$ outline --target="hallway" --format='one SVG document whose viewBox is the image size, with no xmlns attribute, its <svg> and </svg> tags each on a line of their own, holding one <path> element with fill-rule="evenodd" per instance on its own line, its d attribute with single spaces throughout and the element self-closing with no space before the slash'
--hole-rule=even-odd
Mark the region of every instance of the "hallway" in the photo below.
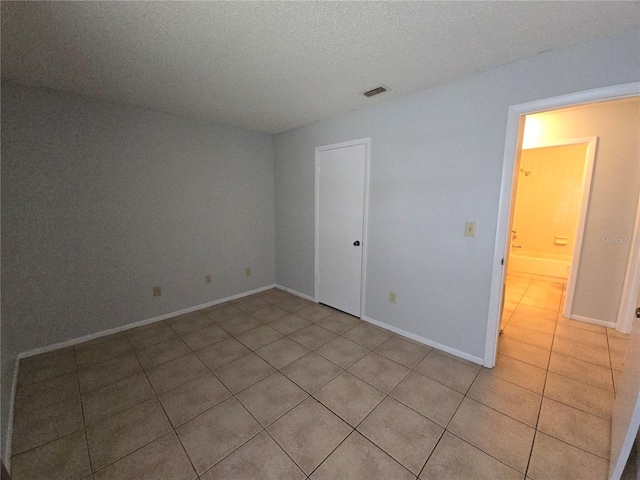
<svg viewBox="0 0 640 480">
<path fill-rule="evenodd" d="M 509 405 L 518 410 L 519 416 L 528 415 L 530 425 L 536 426 L 536 435 L 526 476 L 533 478 L 570 478 L 571 469 L 577 474 L 576 467 L 583 475 L 579 478 L 602 478 L 595 472 L 602 471 L 609 458 L 611 415 L 615 389 L 622 370 L 628 335 L 621 334 L 612 329 L 564 318 L 562 313 L 566 292 L 566 284 L 514 276 L 508 276 L 496 366 L 492 374 L 538 395 L 522 395 L 521 401 L 513 401 L 513 395 L 523 391 L 507 393 L 506 383 L 503 395 L 495 394 L 496 409 L 508 414 L 500 404 Z M 558 462 L 539 462 L 541 457 L 556 458 Z"/>
</svg>

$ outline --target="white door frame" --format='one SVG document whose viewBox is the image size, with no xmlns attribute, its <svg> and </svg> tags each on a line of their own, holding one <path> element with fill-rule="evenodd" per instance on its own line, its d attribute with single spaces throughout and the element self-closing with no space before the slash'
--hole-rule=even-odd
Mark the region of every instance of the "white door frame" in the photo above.
<svg viewBox="0 0 640 480">
<path fill-rule="evenodd" d="M 569 319 L 573 301 L 581 251 L 589 198 L 591 188 L 593 171 L 597 149 L 598 137 L 573 138 L 537 142 L 532 142 L 525 147 L 523 145 L 522 150 L 551 147 L 583 144 L 587 145 L 583 170 L 581 201 L 578 216 L 578 222 L 575 234 L 575 239 L 571 263 L 570 274 L 567 283 L 567 291 L 563 315 Z"/>
<path fill-rule="evenodd" d="M 630 333 L 633 325 L 633 320 L 637 306 L 637 296 L 640 289 L 640 196 L 639 196 L 633 233 L 630 239 L 630 250 L 619 310 L 617 316 L 615 329 L 623 333 Z"/>
<path fill-rule="evenodd" d="M 492 277 L 483 363 L 485 367 L 492 368 L 495 364 L 503 296 L 503 288 L 505 273 L 504 262 L 508 255 L 506 250 L 514 166 L 519 143 L 518 132 L 521 116 L 576 105 L 640 95 L 640 81 L 626 84 L 603 87 L 510 106 L 508 110 L 502 173 L 493 261 Z"/>
<path fill-rule="evenodd" d="M 314 298 L 315 302 L 319 303 L 319 279 L 318 275 L 319 269 L 319 222 L 320 178 L 319 173 L 320 163 L 320 153 L 324 151 L 359 145 L 365 145 L 365 174 L 364 197 L 363 227 L 362 238 L 362 264 L 361 287 L 360 310 L 360 319 L 365 317 L 366 272 L 368 243 L 368 223 L 369 201 L 370 155 L 370 147 L 371 139 L 369 137 L 360 139 L 317 147 L 315 149 L 315 250 L 314 273 L 314 285 L 315 283 Z"/>
</svg>

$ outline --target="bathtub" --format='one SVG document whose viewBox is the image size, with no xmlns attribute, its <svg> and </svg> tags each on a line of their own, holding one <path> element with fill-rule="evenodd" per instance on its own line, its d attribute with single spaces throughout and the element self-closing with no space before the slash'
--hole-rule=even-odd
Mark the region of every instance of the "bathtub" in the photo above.
<svg viewBox="0 0 640 480">
<path fill-rule="evenodd" d="M 571 255 L 551 254 L 543 253 L 512 248 L 509 258 L 508 269 L 508 274 L 514 274 L 521 273 L 546 276 L 567 279 L 569 275 L 571 260 Z"/>
</svg>

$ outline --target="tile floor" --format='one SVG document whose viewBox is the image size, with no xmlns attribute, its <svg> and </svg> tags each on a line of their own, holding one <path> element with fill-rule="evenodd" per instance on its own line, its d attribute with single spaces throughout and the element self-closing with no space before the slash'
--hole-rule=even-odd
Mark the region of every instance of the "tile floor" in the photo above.
<svg viewBox="0 0 640 480">
<path fill-rule="evenodd" d="M 270 479 L 525 479 L 605 479 L 608 466 L 610 412 L 616 378 L 621 368 L 626 339 L 613 331 L 564 319 L 560 313 L 563 285 L 510 277 L 497 366 L 492 371 L 416 343 L 336 311 L 275 290 L 23 360 L 19 372 L 13 443 L 13 480 L 64 479 L 90 480 L 148 479 L 159 480 Z"/>
</svg>

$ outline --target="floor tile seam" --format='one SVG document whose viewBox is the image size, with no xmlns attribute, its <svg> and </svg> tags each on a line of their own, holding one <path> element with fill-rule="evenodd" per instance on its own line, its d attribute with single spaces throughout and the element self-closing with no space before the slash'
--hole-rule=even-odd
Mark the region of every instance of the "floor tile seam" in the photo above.
<svg viewBox="0 0 640 480">
<path fill-rule="evenodd" d="M 521 475 L 527 476 L 524 472 L 521 472 L 512 466 L 506 463 L 480 447 L 463 438 L 458 434 L 452 431 L 447 428 L 445 432 L 455 437 L 459 440 L 469 445 L 490 457 L 494 460 L 505 466 Z M 532 439 L 532 447 L 535 440 L 535 436 L 533 441 Z"/>
<path fill-rule="evenodd" d="M 532 366 L 545 370 L 549 369 L 548 368 L 548 364 L 549 362 L 547 360 L 547 367 L 542 367 L 538 364 L 525 360 L 524 359 L 515 357 L 503 351 L 498 351 L 500 354 L 513 360 L 516 360 L 526 364 Z"/>
<path fill-rule="evenodd" d="M 427 378 L 428 380 L 433 381 L 461 395 L 466 396 L 466 393 L 461 392 L 455 389 L 450 386 L 445 384 L 438 380 L 418 371 L 414 368 L 410 373 L 412 372 L 422 376 L 423 377 Z M 477 373 L 476 371 L 476 375 L 471 383 L 473 383 L 473 382 L 477 376 L 477 374 L 480 370 L 479 369 Z M 403 378 L 404 381 L 408 375 Z M 395 386 L 397 387 L 399 384 Z M 468 387 L 467 390 L 468 392 Z"/>
<path fill-rule="evenodd" d="M 548 372 L 568 378 L 589 386 L 599 388 L 605 390 L 609 392 L 614 393 L 613 380 L 613 370 L 609 369 L 605 367 L 600 367 L 610 371 L 611 375 L 612 385 L 612 389 L 607 389 L 595 384 L 586 382 L 579 378 L 574 377 L 555 370 L 550 368 Z M 592 364 L 591 365 L 597 366 L 599 365 Z M 574 357 L 569 357 L 572 358 Z"/>
<path fill-rule="evenodd" d="M 531 430 L 535 430 L 535 428 L 512 416 L 506 413 L 501 411 L 494 407 L 486 404 L 483 402 L 469 396 L 465 396 L 465 400 L 467 398 L 482 405 L 483 406 L 510 419 L 515 421 Z M 451 421 L 449 421 L 447 427 L 448 428 Z M 542 403 L 542 398 L 541 401 Z"/>
<path fill-rule="evenodd" d="M 552 337 L 555 335 L 551 333 L 549 333 L 543 332 L 539 330 L 535 330 L 535 329 L 524 326 L 516 325 L 511 325 L 511 328 L 515 328 L 521 330 L 526 330 L 526 332 L 532 332 L 536 334 L 539 334 L 547 336 Z M 512 336 L 509 338 L 515 338 L 513 339 L 519 340 L 516 336 Z M 508 337 L 506 330 L 506 326 L 504 330 L 505 331 L 504 335 Z M 524 340 L 520 340 L 524 343 L 529 343 Z M 541 348 L 545 348 L 546 350 L 546 347 L 539 347 Z M 535 346 L 539 346 L 534 344 L 533 344 Z"/>
<path fill-rule="evenodd" d="M 289 454 L 277 441 L 265 427 L 263 431 L 264 431 L 284 454 L 285 454 L 304 476 L 305 478 L 309 478 L 309 474 L 308 476 Z"/>
<path fill-rule="evenodd" d="M 564 401 L 545 395 L 544 394 L 543 399 L 546 398 L 552 400 L 565 406 L 593 416 L 609 422 L 612 420 L 610 416 L 608 418 L 594 413 L 578 407 L 574 405 L 567 403 Z"/>
<path fill-rule="evenodd" d="M 522 385 L 518 384 L 512 381 L 490 372 L 494 369 L 486 369 L 490 371 L 481 370 L 482 373 L 493 376 L 503 381 L 511 384 L 521 388 L 535 394 L 542 396 L 542 392 L 533 390 Z M 536 367 L 545 370 L 545 378 L 543 384 L 543 391 L 544 389 L 544 384 L 546 381 L 546 374 L 547 370 L 546 370 L 541 367 Z M 527 364 L 528 367 L 533 365 Z M 525 361 L 521 363 L 526 363 Z"/>
<path fill-rule="evenodd" d="M 446 428 L 441 427 L 442 431 L 440 435 L 433 448 L 427 457 L 419 472 L 416 476 L 417 479 L 419 479 L 434 453 L 441 441 L 447 431 Z"/>
<path fill-rule="evenodd" d="M 411 370 L 405 374 L 402 378 L 388 393 L 383 391 L 378 387 L 374 385 L 369 381 L 361 377 L 355 373 L 350 371 L 349 369 L 355 365 L 358 361 L 363 359 L 365 357 L 361 357 L 361 358 L 345 370 L 347 372 L 354 376 L 360 380 L 366 383 L 370 386 L 374 388 L 385 395 L 389 395 L 403 380 L 407 378 L 407 377 L 411 372 Z"/>
<path fill-rule="evenodd" d="M 19 372 L 19 379 L 17 383 L 16 391 L 19 391 L 21 387 L 26 387 L 40 383 L 44 381 L 52 380 L 59 377 L 73 373 L 77 373 L 77 369 L 75 370 L 71 370 L 67 371 L 48 377 L 42 379 L 35 382 L 24 384 L 25 380 L 20 380 L 20 377 L 24 378 L 26 375 L 27 377 L 32 376 L 33 372 L 20 374 L 20 369 Z"/>
<path fill-rule="evenodd" d="M 342 421 L 354 430 L 356 430 L 364 421 L 367 418 L 375 411 L 386 398 L 390 396 L 389 394 L 385 394 L 382 392 L 384 396 L 358 423 L 354 426 L 350 423 L 338 413 L 333 410 L 332 408 L 325 404 L 322 400 L 318 398 L 313 395 L 310 395 L 313 399 L 319 403 L 340 419 Z"/>
<path fill-rule="evenodd" d="M 158 395 L 151 385 L 153 397 L 148 397 L 136 402 L 135 404 L 128 405 L 124 408 L 92 422 L 93 423 L 88 423 L 84 416 L 84 403 L 83 406 L 83 418 L 85 425 L 85 429 L 89 429 L 106 420 L 129 410 L 155 398 L 159 403 L 159 399 Z"/>
<path fill-rule="evenodd" d="M 404 401 L 400 399 L 395 397 L 392 395 L 393 391 L 387 396 L 413 411 L 436 425 L 441 428 L 445 429 L 447 428 L 434 419 L 430 418 L 424 414 L 420 412 Z M 464 400 L 464 396 L 460 401 L 451 417 L 447 422 L 447 427 L 455 415 L 455 414 Z"/>
<path fill-rule="evenodd" d="M 562 377 L 573 381 L 578 382 L 582 385 L 584 385 L 590 387 L 595 388 L 605 393 L 610 394 L 613 396 L 613 391 L 596 386 L 568 376 L 561 373 L 556 372 L 552 370 L 546 370 L 549 372 Z M 546 380 L 545 382 L 545 387 L 546 387 Z M 546 388 L 545 388 L 545 392 L 546 392 Z M 605 368 L 607 367 L 602 367 Z M 547 377 L 548 379 L 548 374 Z"/>
<path fill-rule="evenodd" d="M 559 441 L 563 443 L 571 446 L 584 452 L 595 456 L 609 462 L 609 458 L 605 458 L 598 454 L 587 450 L 579 446 L 572 444 L 572 443 L 544 430 L 536 428 L 536 432 L 540 432 Z"/>
</svg>

